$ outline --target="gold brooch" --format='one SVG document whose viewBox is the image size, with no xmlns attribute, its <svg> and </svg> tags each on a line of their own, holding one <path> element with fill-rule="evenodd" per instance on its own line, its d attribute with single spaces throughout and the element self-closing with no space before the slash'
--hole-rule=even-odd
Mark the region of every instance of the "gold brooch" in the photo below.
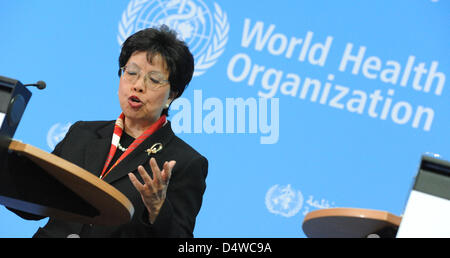
<svg viewBox="0 0 450 258">
<path fill-rule="evenodd" d="M 155 143 L 152 147 L 146 150 L 146 151 L 149 157 L 151 154 L 155 154 L 160 151 L 163 147 L 164 146 L 160 143 Z"/>
</svg>

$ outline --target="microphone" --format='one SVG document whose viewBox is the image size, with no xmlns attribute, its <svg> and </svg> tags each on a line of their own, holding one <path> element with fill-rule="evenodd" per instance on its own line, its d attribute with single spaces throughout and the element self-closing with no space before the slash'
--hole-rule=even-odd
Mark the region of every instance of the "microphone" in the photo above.
<svg viewBox="0 0 450 258">
<path fill-rule="evenodd" d="M 26 84 L 23 86 L 35 86 L 39 89 L 41 90 L 46 88 L 46 83 L 43 81 L 39 81 L 34 84 Z"/>
</svg>

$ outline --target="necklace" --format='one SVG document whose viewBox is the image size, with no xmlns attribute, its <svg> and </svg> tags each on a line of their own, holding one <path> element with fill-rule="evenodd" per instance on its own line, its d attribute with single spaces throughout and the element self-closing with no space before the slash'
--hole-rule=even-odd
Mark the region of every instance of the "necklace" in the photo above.
<svg viewBox="0 0 450 258">
<path fill-rule="evenodd" d="M 117 148 L 123 152 L 126 152 L 127 150 L 127 148 L 123 148 L 125 147 L 121 146 L 120 141 L 117 146 Z"/>
</svg>

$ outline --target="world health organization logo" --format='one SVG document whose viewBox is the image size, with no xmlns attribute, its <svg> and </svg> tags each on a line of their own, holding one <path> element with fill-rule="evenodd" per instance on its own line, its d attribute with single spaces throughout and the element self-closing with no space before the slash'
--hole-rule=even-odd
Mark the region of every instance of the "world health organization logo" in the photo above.
<svg viewBox="0 0 450 258">
<path fill-rule="evenodd" d="M 177 31 L 179 38 L 186 42 L 194 56 L 195 64 L 194 76 L 202 75 L 207 69 L 213 66 L 224 51 L 228 38 L 229 27 L 227 15 L 220 7 L 217 3 L 214 3 L 214 12 L 211 12 L 207 5 L 201 0 L 131 0 L 122 15 L 121 21 L 119 23 L 119 31 L 117 39 L 120 46 L 131 35 L 140 30 L 151 27 L 158 27 L 164 24 Z"/>
<path fill-rule="evenodd" d="M 72 124 L 72 123 L 69 122 L 65 124 L 58 123 L 54 124 L 49 130 L 47 134 L 47 144 L 51 151 L 55 148 L 55 147 L 65 136 Z"/>
<path fill-rule="evenodd" d="M 265 201 L 266 206 L 268 210 L 272 213 L 284 216 L 285 217 L 291 217 L 295 215 L 299 212 L 302 207 L 304 199 L 302 193 L 292 188 L 290 184 L 286 186 L 281 186 L 277 184 L 273 186 L 267 191 Z"/>
</svg>

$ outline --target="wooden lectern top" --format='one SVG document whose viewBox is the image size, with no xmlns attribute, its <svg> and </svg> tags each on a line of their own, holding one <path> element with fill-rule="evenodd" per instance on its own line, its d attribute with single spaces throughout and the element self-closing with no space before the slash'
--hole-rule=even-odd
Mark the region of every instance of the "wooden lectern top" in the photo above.
<svg viewBox="0 0 450 258">
<path fill-rule="evenodd" d="M 109 184 L 82 168 L 53 154 L 44 151 L 31 145 L 12 140 L 9 146 L 10 150 L 28 158 L 71 191 L 93 207 L 97 211 L 95 216 L 89 216 L 82 213 L 60 209 L 48 206 L 36 205 L 16 199 L 3 198 L 3 204 L 9 207 L 20 210 L 40 215 L 52 217 L 89 224 L 116 225 L 129 222 L 134 212 L 134 208 L 132 204 L 125 195 Z M 68 201 L 70 206 L 70 200 L 66 200 Z"/>
<path fill-rule="evenodd" d="M 307 237 L 316 238 L 364 238 L 371 234 L 387 229 L 391 229 L 396 232 L 401 222 L 401 217 L 392 214 L 388 212 L 375 210 L 354 208 L 330 208 L 311 211 L 305 216 L 302 227 L 304 232 Z"/>
</svg>

